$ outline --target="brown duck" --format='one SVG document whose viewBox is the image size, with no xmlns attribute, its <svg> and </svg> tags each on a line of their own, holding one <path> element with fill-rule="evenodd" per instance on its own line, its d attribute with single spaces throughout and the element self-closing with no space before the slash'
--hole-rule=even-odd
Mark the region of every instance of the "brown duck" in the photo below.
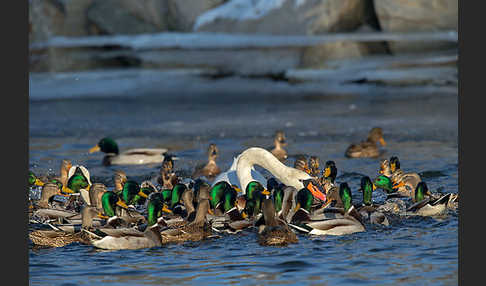
<svg viewBox="0 0 486 286">
<path fill-rule="evenodd" d="M 376 143 L 379 142 L 382 146 L 386 146 L 386 143 L 383 137 L 383 133 L 382 129 L 378 127 L 374 127 L 369 132 L 367 140 L 361 142 L 357 144 L 352 144 L 347 148 L 345 152 L 345 156 L 349 158 L 377 157 L 381 154 Z"/>
</svg>

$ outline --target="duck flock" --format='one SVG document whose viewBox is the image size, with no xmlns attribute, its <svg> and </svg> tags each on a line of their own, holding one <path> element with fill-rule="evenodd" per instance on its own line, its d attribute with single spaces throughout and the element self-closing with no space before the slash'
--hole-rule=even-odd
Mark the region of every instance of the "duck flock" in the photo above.
<svg viewBox="0 0 486 286">
<path fill-rule="evenodd" d="M 167 149 L 140 148 L 120 152 L 115 141 L 110 138 L 103 138 L 89 152 L 104 152 L 103 165 L 161 164 L 160 173 L 151 179 L 140 183 L 128 178 L 124 171 L 116 170 L 113 175 L 113 186 L 107 187 L 103 183 L 91 181 L 88 169 L 81 165 L 73 165 L 70 160 L 61 160 L 59 176 L 52 177 L 42 176 L 29 171 L 29 238 L 35 247 L 61 247 L 76 242 L 102 249 L 135 249 L 155 247 L 170 243 L 216 239 L 224 235 L 235 235 L 243 231 L 254 231 L 258 233 L 258 243 L 264 245 L 283 246 L 297 242 L 300 235 L 344 235 L 365 231 L 370 224 L 390 225 L 390 217 L 401 218 L 405 216 L 437 216 L 446 214 L 449 209 L 456 210 L 458 206 L 458 195 L 451 193 L 435 193 L 428 190 L 427 186 L 418 173 L 407 173 L 402 170 L 397 155 L 381 162 L 372 178 L 362 175 L 359 192 L 363 195 L 360 204 L 354 206 L 351 190 L 347 182 L 336 183 L 337 167 L 334 161 L 327 161 L 321 171 L 318 156 L 297 156 L 293 167 L 285 165 L 287 158 L 285 133 L 277 130 L 272 151 L 257 147 L 248 148 L 236 157 L 228 171 L 222 172 L 216 162 L 220 149 L 214 144 L 210 144 L 208 150 L 208 162 L 196 167 L 191 177 L 183 178 L 175 174 L 177 158 L 167 153 Z M 381 153 L 377 144 L 386 145 L 381 128 L 373 128 L 365 141 L 348 146 L 344 154 L 347 158 L 378 157 Z M 373 200 L 373 193 L 383 191 L 387 196 L 383 204 L 376 204 Z M 255 164 L 265 169 L 272 175 L 268 179 L 255 169 Z"/>
</svg>

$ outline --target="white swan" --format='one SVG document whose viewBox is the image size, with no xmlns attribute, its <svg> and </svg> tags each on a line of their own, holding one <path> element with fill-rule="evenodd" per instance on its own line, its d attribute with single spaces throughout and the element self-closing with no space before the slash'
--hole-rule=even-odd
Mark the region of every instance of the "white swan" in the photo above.
<svg viewBox="0 0 486 286">
<path fill-rule="evenodd" d="M 252 181 L 259 181 L 266 189 L 267 181 L 260 172 L 255 171 L 253 165 L 258 165 L 264 168 L 284 184 L 288 186 L 291 186 L 299 190 L 306 187 L 313 193 L 313 195 L 325 201 L 325 197 L 320 188 L 315 185 L 311 184 L 304 186 L 304 180 L 316 179 L 305 172 L 285 165 L 281 162 L 270 152 L 262 148 L 256 147 L 252 147 L 241 153 L 234 161 L 229 170 L 219 175 L 214 181 L 213 185 L 220 181 L 225 181 L 232 185 L 238 186 L 242 191 L 244 195 L 247 184 Z"/>
</svg>

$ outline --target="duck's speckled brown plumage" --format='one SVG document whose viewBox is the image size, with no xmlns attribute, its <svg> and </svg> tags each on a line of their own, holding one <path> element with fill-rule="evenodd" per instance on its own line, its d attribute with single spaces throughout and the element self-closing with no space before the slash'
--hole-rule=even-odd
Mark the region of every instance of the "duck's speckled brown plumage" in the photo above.
<svg viewBox="0 0 486 286">
<path fill-rule="evenodd" d="M 213 180 L 217 175 L 221 173 L 221 171 L 216 162 L 216 159 L 219 155 L 219 150 L 215 144 L 210 144 L 208 148 L 208 163 L 205 165 L 201 165 L 196 167 L 196 169 L 192 175 L 193 178 L 197 178 L 203 176 L 204 176 L 210 180 Z"/>
<path fill-rule="evenodd" d="M 274 148 L 271 151 L 272 154 L 281 161 L 284 162 L 287 158 L 287 152 L 283 147 L 287 145 L 285 135 L 283 131 L 277 131 L 275 134 L 274 144 Z"/>
<path fill-rule="evenodd" d="M 376 127 L 371 129 L 371 130 L 366 141 L 363 141 L 357 144 L 352 144 L 347 148 L 345 152 L 345 156 L 349 158 L 377 157 L 381 154 L 376 143 L 379 142 L 383 145 L 386 144 L 383 138 L 383 133 L 381 128 Z"/>
<path fill-rule="evenodd" d="M 298 241 L 297 237 L 293 231 L 289 228 L 285 221 L 277 219 L 274 205 L 272 199 L 264 199 L 263 203 L 263 216 L 265 223 L 262 227 L 261 231 L 259 231 L 258 241 L 260 245 L 267 246 L 285 246 L 291 243 L 297 243 Z"/>
</svg>

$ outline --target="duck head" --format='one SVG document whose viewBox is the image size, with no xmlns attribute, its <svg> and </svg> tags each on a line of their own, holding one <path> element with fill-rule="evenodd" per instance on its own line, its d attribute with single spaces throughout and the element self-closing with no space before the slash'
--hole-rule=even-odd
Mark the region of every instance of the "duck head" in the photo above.
<svg viewBox="0 0 486 286">
<path fill-rule="evenodd" d="M 276 130 L 274 142 L 276 148 L 280 148 L 286 146 L 287 144 L 285 135 L 283 131 L 279 130 L 277 132 Z"/>
<path fill-rule="evenodd" d="M 31 171 L 29 171 L 29 185 L 30 187 L 35 186 L 42 186 L 45 184 L 39 179 L 38 179 L 36 175 Z"/>
<path fill-rule="evenodd" d="M 217 157 L 219 156 L 219 151 L 218 147 L 214 144 L 210 144 L 208 148 L 208 161 L 210 161 L 215 162 Z"/>
<path fill-rule="evenodd" d="M 381 163 L 379 173 L 386 176 L 390 177 L 392 173 L 389 161 L 386 159 L 384 159 Z"/>
<path fill-rule="evenodd" d="M 89 149 L 89 153 L 99 152 L 100 151 L 105 153 L 114 154 L 119 154 L 119 151 L 117 143 L 111 138 L 109 137 L 105 137 L 100 140 L 95 146 Z"/>
<path fill-rule="evenodd" d="M 334 183 L 335 180 L 337 175 L 337 169 L 334 161 L 331 160 L 326 162 L 324 170 L 324 175 L 323 173 L 324 178 L 328 180 L 332 183 Z"/>
<path fill-rule="evenodd" d="M 123 187 L 121 194 L 121 196 L 124 202 L 129 205 L 133 205 L 139 203 L 140 197 L 145 199 L 149 196 L 148 195 L 141 191 L 138 183 L 134 181 L 130 180 L 129 180 L 127 181 L 126 181 Z"/>
<path fill-rule="evenodd" d="M 339 189 L 339 195 L 342 201 L 344 210 L 346 212 L 349 210 L 352 205 L 352 194 L 350 189 L 347 183 L 345 182 L 344 182 L 340 184 Z"/>
<path fill-rule="evenodd" d="M 379 142 L 382 146 L 386 146 L 386 143 L 383 137 L 383 133 L 382 128 L 378 127 L 375 127 L 370 130 L 367 141 L 374 143 Z"/>
<path fill-rule="evenodd" d="M 366 206 L 372 205 L 372 193 L 376 188 L 376 187 L 368 176 L 365 176 L 361 178 L 361 185 L 360 183 L 361 188 L 360 191 L 362 191 L 363 195 L 363 205 L 368 205 Z"/>
<path fill-rule="evenodd" d="M 102 207 L 105 215 L 110 217 L 115 216 L 116 205 L 125 209 L 129 209 L 125 202 L 121 200 L 119 196 L 115 193 L 111 191 L 107 191 L 101 196 Z"/>
<path fill-rule="evenodd" d="M 183 192 L 187 189 L 187 186 L 186 185 L 181 183 L 177 183 L 173 188 L 172 190 L 171 197 L 170 209 L 172 209 L 172 211 L 177 204 L 182 204 L 182 196 Z"/>
<path fill-rule="evenodd" d="M 69 171 L 68 174 L 67 186 L 63 186 L 63 193 L 78 193 L 80 189 L 84 189 L 89 190 L 91 184 L 89 172 L 84 166 L 76 165 L 77 166 L 72 166 Z"/>
<path fill-rule="evenodd" d="M 148 226 L 151 226 L 157 223 L 157 219 L 162 216 L 162 212 L 172 213 L 172 212 L 167 206 L 164 202 L 164 200 L 162 194 L 158 192 L 151 193 L 148 199 L 147 210 L 147 220 Z"/>
<path fill-rule="evenodd" d="M 391 180 L 392 179 L 384 175 L 379 175 L 373 182 L 373 184 L 378 188 L 384 189 L 386 193 L 392 193 L 397 191 L 394 188 L 393 190 L 393 185 Z"/>
<path fill-rule="evenodd" d="M 390 165 L 390 169 L 392 173 L 399 169 L 400 169 L 400 162 L 397 156 L 392 156 L 390 159 L 389 163 Z"/>
<path fill-rule="evenodd" d="M 415 190 L 414 198 L 414 202 L 419 202 L 425 199 L 425 196 L 430 193 L 429 192 L 428 188 L 425 182 L 422 181 L 418 183 Z"/>
</svg>

